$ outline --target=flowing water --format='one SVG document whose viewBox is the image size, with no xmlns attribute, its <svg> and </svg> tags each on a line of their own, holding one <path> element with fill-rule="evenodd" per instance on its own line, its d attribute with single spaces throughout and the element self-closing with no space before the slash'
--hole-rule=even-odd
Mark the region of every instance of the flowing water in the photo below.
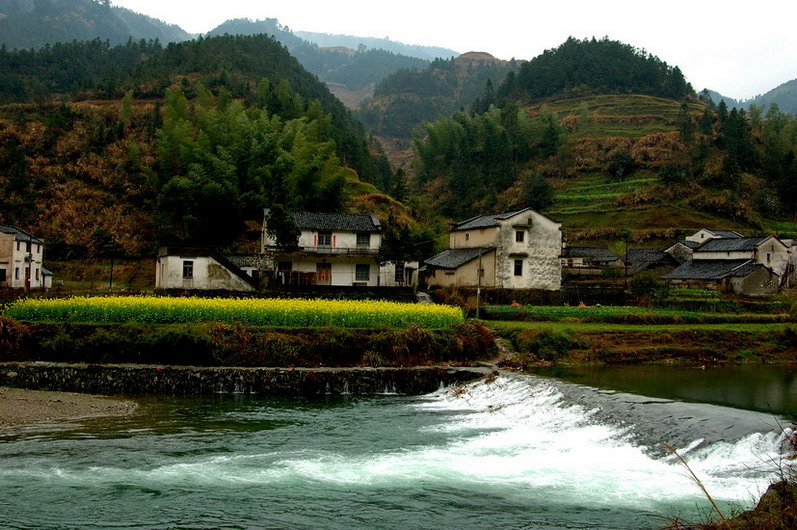
<svg viewBox="0 0 797 530">
<path fill-rule="evenodd" d="M 685 468 L 661 443 L 674 445 L 724 511 L 749 507 L 788 464 L 784 438 L 791 430 L 787 417 L 708 403 L 679 401 L 606 389 L 519 373 L 422 396 L 322 396 L 312 399 L 239 395 L 146 399 L 135 416 L 0 432 L 0 527 L 9 528 L 583 528 L 631 529 L 660 528 L 675 518 L 696 522 L 710 515 L 710 505 Z"/>
</svg>

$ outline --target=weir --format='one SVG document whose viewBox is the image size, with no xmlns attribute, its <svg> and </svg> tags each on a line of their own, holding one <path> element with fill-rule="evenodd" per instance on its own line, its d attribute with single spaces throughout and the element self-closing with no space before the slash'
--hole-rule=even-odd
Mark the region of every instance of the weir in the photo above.
<svg viewBox="0 0 797 530">
<path fill-rule="evenodd" d="M 291 396 L 392 393 L 414 395 L 429 393 L 443 387 L 465 383 L 495 374 L 495 370 L 487 367 L 449 367 L 443 366 L 403 367 L 290 368 L 201 367 L 181 366 L 82 364 L 39 362 L 17 362 L 13 363 L 0 363 L 0 385 L 27 388 L 116 395 L 120 394 L 137 395 L 181 395 L 227 393 L 260 394 Z"/>
</svg>

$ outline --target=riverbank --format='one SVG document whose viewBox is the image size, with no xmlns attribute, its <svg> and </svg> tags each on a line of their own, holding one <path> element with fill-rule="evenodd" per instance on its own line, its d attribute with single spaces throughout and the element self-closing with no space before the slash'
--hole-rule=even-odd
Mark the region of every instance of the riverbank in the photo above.
<svg viewBox="0 0 797 530">
<path fill-rule="evenodd" d="M 86 418 L 113 416 L 123 416 L 131 414 L 137 409 L 137 404 L 133 401 L 80 393 L 33 390 L 20 388 L 0 387 L 0 428 L 24 426 L 31 424 L 47 422 L 58 422 Z"/>
</svg>

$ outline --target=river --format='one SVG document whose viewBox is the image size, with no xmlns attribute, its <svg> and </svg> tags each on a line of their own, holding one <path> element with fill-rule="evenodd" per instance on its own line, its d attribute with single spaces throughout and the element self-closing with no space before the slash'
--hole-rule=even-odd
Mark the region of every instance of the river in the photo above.
<svg viewBox="0 0 797 530">
<path fill-rule="evenodd" d="M 629 529 L 662 528 L 675 518 L 698 523 L 710 515 L 711 506 L 684 466 L 661 444 L 675 446 L 724 512 L 748 508 L 791 461 L 785 459 L 784 429 L 788 434 L 795 410 L 764 411 L 728 400 L 679 395 L 678 384 L 645 392 L 621 381 L 627 376 L 586 375 L 560 372 L 553 377 L 530 374 L 503 374 L 490 383 L 479 382 L 418 397 L 394 395 L 356 396 L 320 396 L 314 399 L 222 394 L 209 396 L 145 398 L 137 415 L 0 432 L 0 525 L 4 528 L 404 528 L 586 528 Z"/>
</svg>

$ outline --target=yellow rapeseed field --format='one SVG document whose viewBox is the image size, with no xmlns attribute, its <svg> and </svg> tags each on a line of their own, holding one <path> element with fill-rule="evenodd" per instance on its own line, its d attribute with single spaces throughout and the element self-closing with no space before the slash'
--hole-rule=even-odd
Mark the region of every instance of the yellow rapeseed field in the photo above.
<svg viewBox="0 0 797 530">
<path fill-rule="evenodd" d="M 461 309 L 449 306 L 402 303 L 383 301 L 299 299 L 276 299 L 184 298 L 141 296 L 123 297 L 78 297 L 63 299 L 23 299 L 12 304 L 5 311 L 5 316 L 24 321 L 115 323 L 131 322 L 157 324 L 210 322 L 240 323 L 245 325 L 299 327 L 335 326 L 351 328 L 404 327 L 414 324 L 426 328 L 437 328 L 461 323 L 463 319 Z"/>
</svg>

